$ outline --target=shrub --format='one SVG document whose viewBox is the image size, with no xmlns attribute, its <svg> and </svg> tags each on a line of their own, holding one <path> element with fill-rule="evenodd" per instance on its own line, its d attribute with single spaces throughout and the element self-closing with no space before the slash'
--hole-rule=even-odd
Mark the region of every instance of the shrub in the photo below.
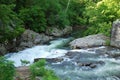
<svg viewBox="0 0 120 80">
<path fill-rule="evenodd" d="M 2 57 L 0 57 L 0 80 L 13 80 L 13 77 L 15 72 L 15 68 L 13 64 L 13 62 L 9 61 Z"/>
<path fill-rule="evenodd" d="M 120 5 L 118 0 L 102 0 L 98 1 L 97 3 L 95 3 L 91 1 L 88 5 L 87 3 L 86 10 L 84 11 L 84 15 L 87 19 L 88 18 L 87 22 L 89 26 L 87 32 L 86 30 L 85 35 L 100 33 L 104 33 L 105 35 L 110 36 L 111 23 L 115 20 L 120 18 L 120 9 L 119 11 L 120 6 L 119 8 Z"/>
<path fill-rule="evenodd" d="M 102 33 L 107 36 L 110 36 L 111 26 L 111 22 L 108 23 L 104 22 L 102 23 L 97 23 L 92 26 L 92 25 L 88 27 L 88 28 L 83 34 L 87 36 L 88 35 L 97 34 L 98 33 Z"/>
<path fill-rule="evenodd" d="M 21 60 L 21 65 L 24 66 L 30 63 L 30 61 L 24 60 L 21 59 L 20 62 Z"/>
<path fill-rule="evenodd" d="M 106 45 L 109 46 L 110 46 L 110 40 L 106 40 Z"/>
<path fill-rule="evenodd" d="M 58 77 L 57 78 L 53 71 L 45 69 L 45 62 L 47 62 L 43 59 L 42 59 L 40 60 L 39 61 L 35 63 L 30 66 L 31 76 L 32 80 L 35 80 L 35 77 L 38 76 L 43 77 L 43 80 L 59 80 Z"/>
</svg>

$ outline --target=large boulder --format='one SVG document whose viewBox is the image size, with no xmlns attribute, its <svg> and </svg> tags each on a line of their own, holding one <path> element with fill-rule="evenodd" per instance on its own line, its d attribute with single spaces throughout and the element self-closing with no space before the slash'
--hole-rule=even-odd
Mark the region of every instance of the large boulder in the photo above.
<svg viewBox="0 0 120 80">
<path fill-rule="evenodd" d="M 120 48 L 120 21 L 118 20 L 114 21 L 113 24 L 111 34 L 111 46 L 117 47 Z"/>
<path fill-rule="evenodd" d="M 70 34 L 72 31 L 72 27 L 71 26 L 67 26 L 63 29 L 60 29 L 56 27 L 51 27 L 46 30 L 46 34 L 49 35 L 56 37 L 59 37 Z"/>
<path fill-rule="evenodd" d="M 97 35 L 92 35 L 81 38 L 76 39 L 71 42 L 70 43 L 71 48 L 75 49 L 76 48 L 84 48 L 93 47 L 106 45 L 106 41 L 110 39 L 102 34 L 95 34 Z"/>
<path fill-rule="evenodd" d="M 19 39 L 20 39 L 20 43 L 17 49 L 17 51 L 22 50 L 26 48 L 29 48 L 39 44 L 43 44 L 43 43 L 47 42 L 53 38 L 49 36 L 46 36 L 46 35 L 42 33 L 40 34 L 35 32 L 31 30 L 26 30 L 21 36 Z"/>
</svg>

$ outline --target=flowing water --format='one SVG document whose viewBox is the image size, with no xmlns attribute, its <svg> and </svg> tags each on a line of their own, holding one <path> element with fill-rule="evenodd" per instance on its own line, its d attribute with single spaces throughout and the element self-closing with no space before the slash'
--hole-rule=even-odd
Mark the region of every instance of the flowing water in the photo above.
<svg viewBox="0 0 120 80">
<path fill-rule="evenodd" d="M 58 48 L 62 46 L 63 46 L 71 40 L 73 38 L 69 38 L 65 39 L 58 39 L 50 42 L 50 45 L 43 45 L 37 46 L 30 48 L 24 50 L 16 53 L 10 53 L 4 56 L 7 57 L 8 60 L 10 60 L 14 61 L 15 66 L 17 67 L 22 66 L 21 60 L 25 60 L 30 62 L 31 65 L 33 63 L 35 58 L 52 58 L 62 56 L 66 53 L 67 53 L 67 50 L 61 49 Z"/>
<path fill-rule="evenodd" d="M 47 67 L 55 71 L 55 73 L 63 79 L 61 80 L 120 80 L 120 60 L 118 56 L 119 54 L 120 56 L 120 50 L 118 49 L 111 48 L 102 46 L 102 47 L 91 48 L 87 49 L 74 50 L 70 50 L 64 57 L 60 57 L 64 59 L 63 60 L 59 62 L 53 63 L 48 61 L 48 65 Z"/>
<path fill-rule="evenodd" d="M 21 61 L 19 60 L 26 60 L 31 62 L 29 63 L 33 63 L 34 59 L 37 58 L 48 58 L 46 59 L 47 61 L 46 68 L 51 69 L 62 79 L 60 80 L 120 80 L 120 50 L 118 49 L 113 48 L 109 47 L 105 47 L 105 46 L 98 47 L 86 49 L 81 49 L 71 50 L 64 48 L 62 48 L 65 44 L 71 40 L 71 38 L 67 38 L 69 39 L 60 39 L 52 41 L 51 41 L 49 45 L 46 45 L 36 46 L 32 48 L 29 48 L 25 50 L 21 51 L 17 53 L 10 53 L 5 56 L 10 60 L 14 61 L 16 67 L 21 66 Z"/>
</svg>

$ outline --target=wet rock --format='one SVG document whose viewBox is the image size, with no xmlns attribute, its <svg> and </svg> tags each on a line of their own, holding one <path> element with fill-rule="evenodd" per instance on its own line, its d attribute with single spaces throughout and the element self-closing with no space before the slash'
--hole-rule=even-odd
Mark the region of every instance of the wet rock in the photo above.
<svg viewBox="0 0 120 80">
<path fill-rule="evenodd" d="M 65 67 L 66 66 L 72 66 L 72 70 L 74 65 L 75 68 L 75 65 L 79 67 L 83 70 L 90 70 L 104 65 L 105 63 L 103 61 L 99 61 L 89 60 L 89 58 L 94 58 L 99 57 L 97 53 L 96 54 L 92 54 L 79 52 L 70 52 L 66 53 L 67 54 L 63 57 L 66 57 L 63 62 L 58 65 L 60 66 L 61 65 Z M 66 59 L 67 57 L 68 59 L 69 60 Z"/>
<path fill-rule="evenodd" d="M 63 58 L 50 58 L 45 60 L 48 62 L 53 62 L 54 63 L 63 61 Z"/>
<path fill-rule="evenodd" d="M 88 59 L 86 58 L 96 58 L 102 55 L 103 54 L 95 53 L 90 53 L 89 51 L 85 52 L 81 52 L 83 51 L 79 52 L 75 51 L 77 52 L 68 51 L 70 52 L 66 53 L 65 57 L 69 58 L 75 61 L 79 61 L 80 59 L 84 58 Z"/>
<path fill-rule="evenodd" d="M 78 52 L 69 52 L 65 54 L 65 56 L 71 59 L 72 58 L 73 58 L 78 54 L 80 53 Z"/>
<path fill-rule="evenodd" d="M 93 63 L 85 62 L 87 63 L 78 63 L 79 66 L 89 66 Z"/>
<path fill-rule="evenodd" d="M 106 45 L 106 41 L 110 39 L 102 34 L 98 34 L 96 35 L 92 35 L 81 38 L 76 39 L 71 42 L 70 43 L 70 47 L 74 49 L 79 48 L 84 48 L 93 47 Z"/>
<path fill-rule="evenodd" d="M 113 22 L 111 34 L 111 41 L 110 45 L 116 47 L 120 48 L 120 20 L 117 20 Z"/>
<path fill-rule="evenodd" d="M 120 57 L 120 52 L 116 52 L 108 51 L 107 53 L 110 57 L 115 58 L 116 58 Z"/>
<path fill-rule="evenodd" d="M 45 59 L 47 62 L 54 63 L 63 61 L 63 58 L 36 58 L 35 57 L 34 62 L 36 62 L 42 59 Z"/>
<path fill-rule="evenodd" d="M 35 57 L 34 62 L 37 62 L 42 59 L 46 59 L 44 58 L 36 58 Z"/>
<path fill-rule="evenodd" d="M 96 68 L 96 64 L 91 64 L 90 67 L 92 68 Z"/>
<path fill-rule="evenodd" d="M 92 62 L 87 61 L 85 62 L 80 62 L 76 63 L 79 65 L 77 66 L 84 67 L 88 67 L 88 69 L 91 69 L 99 67 L 100 65 L 104 65 L 105 63 L 102 61 L 94 62 L 96 61 L 90 61 Z"/>
</svg>

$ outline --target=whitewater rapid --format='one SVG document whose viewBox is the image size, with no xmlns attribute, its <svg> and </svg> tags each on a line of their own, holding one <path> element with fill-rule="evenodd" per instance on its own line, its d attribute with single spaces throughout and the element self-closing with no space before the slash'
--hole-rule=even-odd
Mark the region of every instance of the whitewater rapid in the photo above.
<svg viewBox="0 0 120 80">
<path fill-rule="evenodd" d="M 35 47 L 25 49 L 25 50 L 14 53 L 9 53 L 6 55 L 4 56 L 8 58 L 6 59 L 13 61 L 15 66 L 17 67 L 22 66 L 21 60 L 29 61 L 31 65 L 33 63 L 35 58 L 53 58 L 62 56 L 66 55 L 64 54 L 67 53 L 68 50 L 63 49 L 59 49 L 59 47 L 61 47 L 68 43 L 72 38 L 65 38 L 67 39 L 59 38 L 61 39 L 54 40 L 50 42 L 50 45 L 45 45 L 33 46 Z"/>
<path fill-rule="evenodd" d="M 59 76 L 61 80 L 120 80 L 120 49 L 111 48 L 104 46 L 97 47 L 93 48 L 81 49 L 76 49 L 72 50 L 64 48 L 64 44 L 65 45 L 73 38 L 68 38 L 64 39 L 63 38 L 59 39 L 51 41 L 49 45 L 43 45 L 33 46 L 35 47 L 25 49 L 25 50 L 14 53 L 9 53 L 6 55 L 5 56 L 7 59 L 13 61 L 15 66 L 17 67 L 22 66 L 21 60 L 25 60 L 30 62 L 31 63 L 27 65 L 29 65 L 33 63 L 35 58 L 48 58 L 46 59 L 47 61 L 46 68 L 51 69 L 55 72 L 57 76 Z M 55 59 L 59 61 L 57 62 L 53 60 L 53 63 L 51 60 L 55 58 Z M 60 61 L 59 59 L 60 57 Z"/>
</svg>

